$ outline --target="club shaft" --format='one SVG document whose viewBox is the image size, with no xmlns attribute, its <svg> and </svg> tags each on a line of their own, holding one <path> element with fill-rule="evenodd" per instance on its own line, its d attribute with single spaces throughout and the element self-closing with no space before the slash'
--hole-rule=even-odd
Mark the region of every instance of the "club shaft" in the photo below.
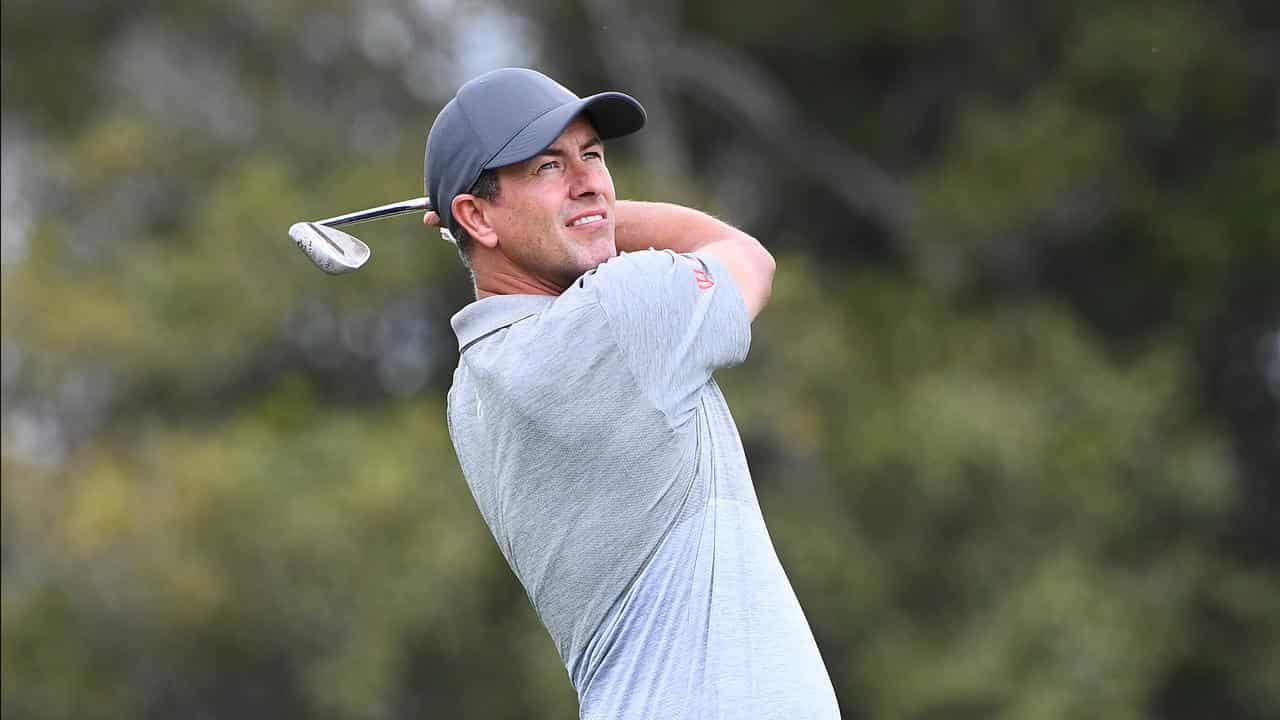
<svg viewBox="0 0 1280 720">
<path fill-rule="evenodd" d="M 428 197 L 420 197 L 412 199 L 357 211 L 316 221 L 316 224 L 333 227 L 364 222 L 385 217 L 415 212 L 425 212 L 433 208 Z"/>
</svg>

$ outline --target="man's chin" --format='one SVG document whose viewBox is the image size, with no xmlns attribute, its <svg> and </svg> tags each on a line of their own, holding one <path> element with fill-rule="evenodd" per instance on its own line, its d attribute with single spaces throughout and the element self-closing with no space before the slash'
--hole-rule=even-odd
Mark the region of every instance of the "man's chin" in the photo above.
<svg viewBox="0 0 1280 720">
<path fill-rule="evenodd" d="M 606 262 L 616 256 L 617 252 L 615 243 L 610 240 L 606 240 L 591 245 L 585 248 L 581 256 L 584 271 L 592 269 Z"/>
</svg>

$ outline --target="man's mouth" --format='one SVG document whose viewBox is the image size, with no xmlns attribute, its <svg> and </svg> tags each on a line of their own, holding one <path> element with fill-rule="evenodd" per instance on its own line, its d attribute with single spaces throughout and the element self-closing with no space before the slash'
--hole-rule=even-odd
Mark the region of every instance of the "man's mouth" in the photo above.
<svg viewBox="0 0 1280 720">
<path fill-rule="evenodd" d="M 591 213 L 589 214 L 581 215 L 575 218 L 567 224 L 571 227 L 580 227 L 604 221 L 605 217 L 604 213 Z"/>
</svg>

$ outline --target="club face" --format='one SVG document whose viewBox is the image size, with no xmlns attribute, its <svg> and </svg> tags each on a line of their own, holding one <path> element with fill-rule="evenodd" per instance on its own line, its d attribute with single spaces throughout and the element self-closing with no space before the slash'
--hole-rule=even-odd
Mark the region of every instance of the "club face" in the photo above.
<svg viewBox="0 0 1280 720">
<path fill-rule="evenodd" d="M 371 254 L 370 248 L 364 243 L 351 235 L 331 227 L 309 222 L 299 222 L 290 227 L 289 234 L 298 246 L 317 267 L 329 274 L 341 274 L 353 271 L 361 267 L 369 258 Z"/>
</svg>

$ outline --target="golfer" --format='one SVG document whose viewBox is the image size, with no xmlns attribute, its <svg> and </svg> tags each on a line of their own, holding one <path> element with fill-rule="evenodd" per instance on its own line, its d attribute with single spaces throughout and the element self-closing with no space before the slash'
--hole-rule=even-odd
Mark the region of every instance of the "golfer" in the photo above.
<svg viewBox="0 0 1280 720">
<path fill-rule="evenodd" d="M 426 182 L 438 210 L 424 219 L 448 227 L 474 277 L 477 300 L 452 317 L 461 355 L 448 400 L 449 429 L 465 478 L 492 535 L 553 639 L 579 698 L 581 717 L 593 720 L 689 718 L 837 718 L 834 690 L 802 610 L 775 553 L 761 513 L 736 427 L 712 372 L 746 359 L 751 321 L 767 303 L 775 264 L 770 254 L 751 236 L 698 211 L 668 204 L 617 201 L 602 141 L 634 133 L 646 122 L 639 102 L 615 91 L 582 98 L 533 70 L 508 68 L 487 73 L 463 85 L 434 121 L 426 146 Z"/>
</svg>

